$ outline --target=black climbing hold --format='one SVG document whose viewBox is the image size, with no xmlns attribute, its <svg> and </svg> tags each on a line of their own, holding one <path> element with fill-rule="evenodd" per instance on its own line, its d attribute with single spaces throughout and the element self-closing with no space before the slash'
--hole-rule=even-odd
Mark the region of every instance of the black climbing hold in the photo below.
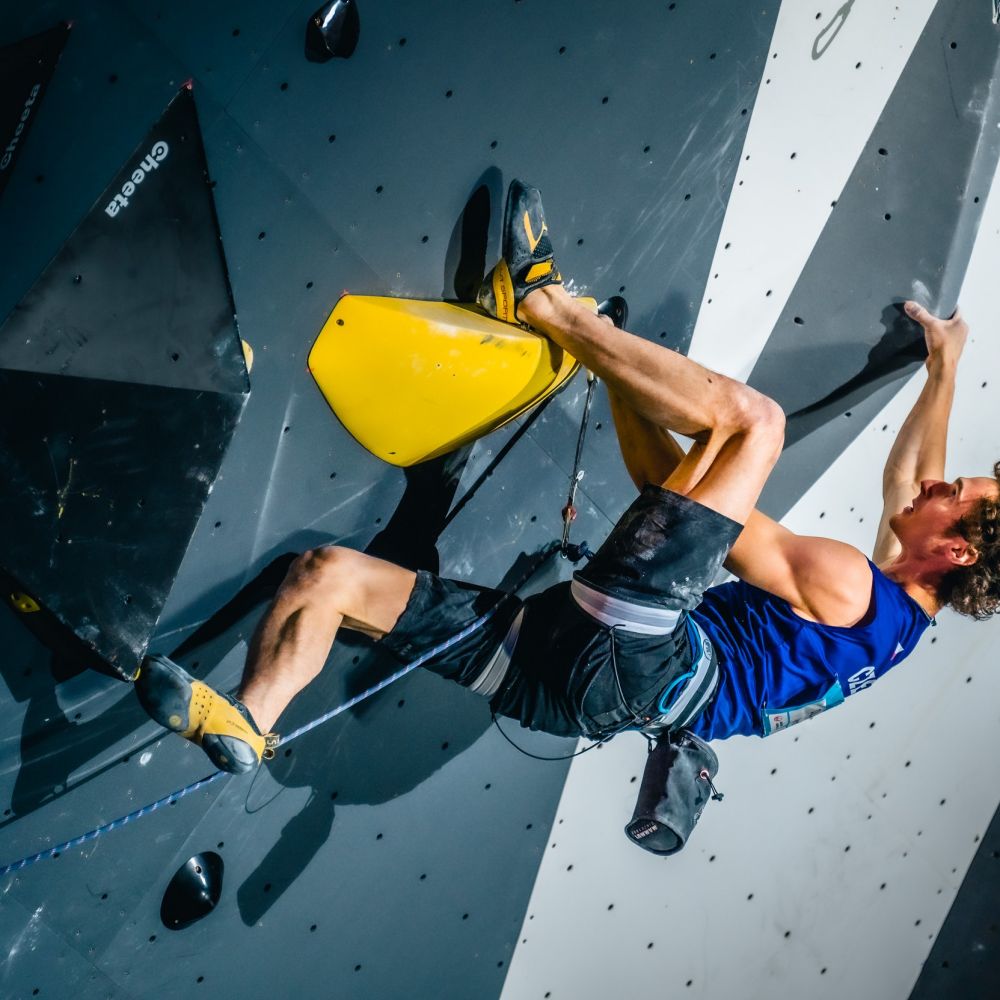
<svg viewBox="0 0 1000 1000">
<path fill-rule="evenodd" d="M 221 895 L 224 864 L 220 855 L 211 851 L 193 856 L 179 868 L 168 885 L 162 901 L 160 914 L 162 923 L 169 929 L 179 930 L 189 926 L 205 916 L 214 909 Z"/>
<path fill-rule="evenodd" d="M 349 58 L 355 50 L 359 36 L 360 24 L 359 14 L 355 0 L 332 0 L 319 8 L 310 18 L 306 28 L 305 51 L 307 59 L 316 62 L 324 62 L 334 57 Z"/>
<path fill-rule="evenodd" d="M 614 325 L 623 330 L 628 321 L 628 306 L 626 301 L 621 295 L 615 295 L 604 301 L 598 307 L 598 313 L 609 317 Z"/>
</svg>

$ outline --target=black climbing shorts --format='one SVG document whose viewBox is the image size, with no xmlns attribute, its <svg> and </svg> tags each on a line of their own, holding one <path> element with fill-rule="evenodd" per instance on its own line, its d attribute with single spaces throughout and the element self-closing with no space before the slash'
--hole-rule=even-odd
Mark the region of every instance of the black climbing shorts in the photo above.
<svg viewBox="0 0 1000 1000">
<path fill-rule="evenodd" d="M 718 663 L 710 643 L 688 614 L 714 579 L 743 526 L 690 499 L 648 484 L 585 568 L 575 573 L 573 581 L 558 584 L 523 601 L 502 592 L 419 573 L 411 597 L 395 627 L 380 642 L 406 663 L 473 624 L 492 607 L 497 609 L 485 625 L 427 662 L 424 666 L 489 698 L 494 712 L 519 720 L 523 726 L 560 735 L 583 735 L 596 738 L 657 719 L 668 709 L 675 711 L 678 728 L 691 720 L 709 701 L 718 677 Z"/>
</svg>

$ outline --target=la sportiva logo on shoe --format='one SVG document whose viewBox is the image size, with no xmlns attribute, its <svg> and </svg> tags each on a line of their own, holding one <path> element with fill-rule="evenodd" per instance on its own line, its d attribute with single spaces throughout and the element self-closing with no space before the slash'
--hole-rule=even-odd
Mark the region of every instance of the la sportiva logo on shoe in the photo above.
<svg viewBox="0 0 1000 1000">
<path fill-rule="evenodd" d="M 121 192 L 115 195 L 111 202 L 106 206 L 105 211 L 108 216 L 113 218 L 118 215 L 120 211 L 129 205 L 129 200 L 150 173 L 158 169 L 160 164 L 166 159 L 169 153 L 169 145 L 164 141 L 160 140 L 154 144 L 149 154 L 145 156 L 133 172 L 130 179 L 123 184 Z"/>
<path fill-rule="evenodd" d="M 0 159 L 0 170 L 5 170 L 11 163 L 19 142 L 30 118 L 33 106 L 41 89 L 42 84 L 35 84 L 32 88 L 17 123 L 13 134 Z"/>
</svg>

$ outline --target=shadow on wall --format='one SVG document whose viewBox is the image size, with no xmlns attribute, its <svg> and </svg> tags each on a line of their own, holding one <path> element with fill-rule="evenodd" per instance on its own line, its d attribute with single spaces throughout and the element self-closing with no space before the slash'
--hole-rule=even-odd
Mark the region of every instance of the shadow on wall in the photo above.
<svg viewBox="0 0 1000 1000">
<path fill-rule="evenodd" d="M 466 302 L 475 302 L 486 271 L 491 219 L 496 220 L 498 233 L 503 214 L 504 192 L 502 174 L 498 168 L 492 167 L 484 172 L 476 182 L 463 210 L 455 224 L 449 241 L 444 263 L 443 298 Z"/>
<path fill-rule="evenodd" d="M 832 420 L 850 406 L 866 399 L 885 384 L 909 377 L 927 358 L 926 342 L 921 328 L 904 314 L 900 302 L 884 307 L 881 319 L 884 333 L 870 351 L 864 368 L 844 384 L 835 388 L 823 398 L 787 415 L 786 446 L 795 443 Z M 788 371 L 797 371 L 799 365 L 811 369 L 821 369 L 828 362 L 812 346 L 803 350 L 803 358 L 789 357 L 786 363 Z M 831 356 L 828 370 L 837 370 L 841 362 Z M 841 349 L 832 346 L 827 352 L 840 353 Z"/>
</svg>

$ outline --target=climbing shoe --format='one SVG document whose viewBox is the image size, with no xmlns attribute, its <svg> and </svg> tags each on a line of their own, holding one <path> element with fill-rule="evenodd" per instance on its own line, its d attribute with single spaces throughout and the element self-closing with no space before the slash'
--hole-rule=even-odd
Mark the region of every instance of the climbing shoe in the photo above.
<svg viewBox="0 0 1000 1000">
<path fill-rule="evenodd" d="M 539 191 L 515 179 L 509 186 L 504 216 L 501 259 L 484 280 L 478 296 L 478 302 L 489 314 L 508 323 L 517 324 L 516 310 L 526 294 L 543 286 L 562 283 L 562 278 L 555 264 L 553 249 L 544 215 Z"/>
<path fill-rule="evenodd" d="M 144 709 L 159 724 L 201 746 L 218 769 L 234 773 L 244 773 L 255 769 L 262 759 L 272 759 L 280 738 L 274 733 L 261 734 L 246 707 L 234 698 L 216 691 L 193 677 L 165 656 L 156 655 L 145 658 L 135 684 L 136 692 Z"/>
</svg>

